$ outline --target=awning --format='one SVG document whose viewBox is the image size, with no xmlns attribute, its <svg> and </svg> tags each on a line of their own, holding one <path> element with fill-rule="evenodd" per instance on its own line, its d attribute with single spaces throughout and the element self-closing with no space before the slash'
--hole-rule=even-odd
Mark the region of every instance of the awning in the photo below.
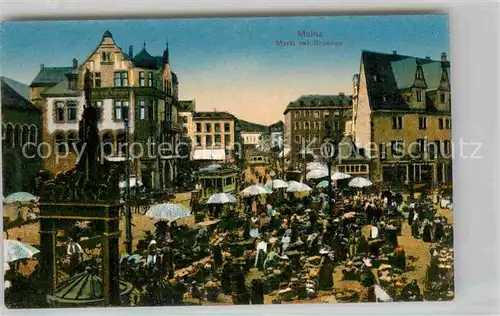
<svg viewBox="0 0 500 316">
<path fill-rule="evenodd" d="M 225 160 L 225 150 L 223 149 L 195 149 L 193 155 L 193 160 Z"/>
</svg>

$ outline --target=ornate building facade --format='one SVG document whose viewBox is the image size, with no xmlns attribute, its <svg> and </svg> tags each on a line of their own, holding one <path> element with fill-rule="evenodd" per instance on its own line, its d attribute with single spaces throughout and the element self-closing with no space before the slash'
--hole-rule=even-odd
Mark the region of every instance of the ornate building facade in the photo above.
<svg viewBox="0 0 500 316">
<path fill-rule="evenodd" d="M 432 185 L 451 182 L 452 171 L 451 166 L 451 97 L 450 64 L 444 52 L 439 60 L 432 60 L 428 57 L 420 58 L 400 55 L 395 52 L 388 54 L 362 51 L 360 73 L 355 75 L 353 81 L 353 120 L 352 129 L 355 143 L 358 148 L 362 148 L 371 159 L 370 178 L 376 182 L 392 182 L 397 185 L 407 183 Z"/>
<path fill-rule="evenodd" d="M 139 54 L 133 55 L 133 46 L 129 47 L 128 54 L 116 45 L 110 32 L 106 31 L 95 49 L 81 65 L 74 59 L 72 67 L 46 67 L 42 65 L 40 71 L 31 84 L 31 99 L 42 111 L 44 130 L 43 141 L 54 146 L 45 161 L 46 168 L 54 173 L 72 168 L 78 159 L 78 153 L 72 148 L 77 139 L 78 122 L 83 111 L 84 101 L 82 93 L 84 72 L 89 71 L 92 78 L 92 103 L 98 109 L 99 117 L 98 125 L 101 136 L 101 149 L 103 158 L 114 161 L 124 161 L 127 148 L 127 139 L 130 147 L 131 176 L 135 175 L 146 187 L 157 189 L 169 186 L 176 177 L 178 156 L 176 151 L 181 140 L 181 126 L 179 122 L 177 110 L 178 100 L 178 80 L 170 65 L 168 44 L 162 56 L 152 56 L 147 52 L 145 43 Z"/>
</svg>

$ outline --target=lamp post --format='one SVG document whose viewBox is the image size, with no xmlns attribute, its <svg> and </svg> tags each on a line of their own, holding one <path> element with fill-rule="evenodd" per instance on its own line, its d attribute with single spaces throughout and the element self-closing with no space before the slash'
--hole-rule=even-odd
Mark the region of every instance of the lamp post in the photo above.
<svg viewBox="0 0 500 316">
<path fill-rule="evenodd" d="M 127 117 L 124 121 L 125 129 L 126 155 L 126 166 L 125 170 L 126 184 L 126 188 L 125 211 L 125 218 L 126 222 L 125 226 L 126 232 L 126 252 L 131 255 L 132 251 L 132 238 L 131 223 L 132 219 L 130 205 L 129 206 L 130 194 L 130 175 L 129 177 L 130 172 L 129 167 L 130 169 L 129 161 L 130 157 L 129 148 L 130 148 L 129 143 L 129 122 Z M 137 182 L 136 185 L 137 187 Z"/>
</svg>

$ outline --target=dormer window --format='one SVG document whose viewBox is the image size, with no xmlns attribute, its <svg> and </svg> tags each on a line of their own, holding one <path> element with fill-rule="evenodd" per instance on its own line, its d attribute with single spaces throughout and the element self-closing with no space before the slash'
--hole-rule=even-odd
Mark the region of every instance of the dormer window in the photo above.
<svg viewBox="0 0 500 316">
<path fill-rule="evenodd" d="M 446 94 L 444 93 L 440 93 L 440 103 L 444 104 L 446 101 Z"/>
<path fill-rule="evenodd" d="M 416 92 L 417 102 L 422 102 L 422 92 L 421 90 L 417 90 Z"/>
<path fill-rule="evenodd" d="M 101 61 L 107 63 L 112 61 L 112 53 L 110 52 L 102 52 L 101 55 Z"/>
</svg>

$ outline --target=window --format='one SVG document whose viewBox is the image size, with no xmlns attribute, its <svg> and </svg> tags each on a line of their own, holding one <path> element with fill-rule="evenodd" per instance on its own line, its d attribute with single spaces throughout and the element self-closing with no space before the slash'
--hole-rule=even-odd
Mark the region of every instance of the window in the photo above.
<svg viewBox="0 0 500 316">
<path fill-rule="evenodd" d="M 446 95 L 445 93 L 441 93 L 440 96 L 440 103 L 445 103 L 446 101 Z"/>
<path fill-rule="evenodd" d="M 55 105 L 55 121 L 58 122 L 63 122 L 64 120 L 64 102 L 60 101 L 57 101 Z"/>
<path fill-rule="evenodd" d="M 439 121 L 439 129 L 443 129 L 444 128 L 444 124 L 442 123 L 444 123 L 442 118 L 439 118 L 438 123 Z"/>
<path fill-rule="evenodd" d="M 212 146 L 212 135 L 206 135 L 205 138 L 205 144 L 208 148 L 208 146 Z"/>
<path fill-rule="evenodd" d="M 317 130 L 321 129 L 321 123 L 319 122 L 315 122 L 315 127 Z"/>
<path fill-rule="evenodd" d="M 403 154 L 404 146 L 404 141 L 400 140 L 394 140 L 396 141 L 391 141 L 391 155 L 394 156 L 398 156 Z"/>
<path fill-rule="evenodd" d="M 150 102 L 148 108 L 148 117 L 149 121 L 154 121 L 155 119 L 155 106 L 154 102 Z"/>
<path fill-rule="evenodd" d="M 220 127 L 220 123 L 214 123 L 214 129 L 216 133 L 220 133 L 221 128 Z"/>
<path fill-rule="evenodd" d="M 229 135 L 224 135 L 224 143 L 226 146 L 230 144 L 231 142 L 231 136 Z"/>
<path fill-rule="evenodd" d="M 144 71 L 140 71 L 142 72 L 139 72 L 139 85 L 140 87 L 144 87 L 145 85 L 145 75 Z"/>
<path fill-rule="evenodd" d="M 109 133 L 105 133 L 102 137 L 102 142 L 103 150 L 105 155 L 108 156 L 112 154 L 114 149 L 114 142 L 113 135 Z"/>
<path fill-rule="evenodd" d="M 315 119 L 319 119 L 320 116 L 319 111 L 314 111 L 314 117 Z"/>
<path fill-rule="evenodd" d="M 11 124 L 7 124 L 5 136 L 6 140 L 6 146 L 12 148 L 14 145 L 13 140 L 13 136 L 14 130 L 12 125 Z"/>
<path fill-rule="evenodd" d="M 23 145 L 29 142 L 29 129 L 27 125 L 24 125 L 22 128 L 22 139 L 21 141 Z"/>
<path fill-rule="evenodd" d="M 295 122 L 295 128 L 296 130 L 300 130 L 300 122 Z"/>
<path fill-rule="evenodd" d="M 55 137 L 55 142 L 56 152 L 60 154 L 64 154 L 66 151 L 66 147 L 64 135 L 62 133 L 58 133 Z"/>
<path fill-rule="evenodd" d="M 386 145 L 385 143 L 381 143 L 379 146 L 379 150 L 380 158 L 381 160 L 385 160 L 386 158 Z"/>
<path fill-rule="evenodd" d="M 411 96 L 406 96 L 406 102 L 409 103 L 411 102 Z"/>
<path fill-rule="evenodd" d="M 94 101 L 96 102 L 92 102 L 92 106 L 94 106 L 96 108 L 97 118 L 98 121 L 102 121 L 103 117 L 103 114 L 102 101 Z"/>
<path fill-rule="evenodd" d="M 68 133 L 67 142 L 69 151 L 72 152 L 76 152 L 76 144 L 78 139 L 77 134 L 77 132 L 73 131 L 72 131 Z"/>
<path fill-rule="evenodd" d="M 228 123 L 224 123 L 224 131 L 225 133 L 229 133 L 230 131 L 230 124 Z"/>
<path fill-rule="evenodd" d="M 436 157 L 440 157 L 441 155 L 441 142 L 438 140 L 434 142 L 433 147 L 435 147 L 431 149 L 429 145 L 429 147 L 432 158 L 433 160 L 435 156 Z"/>
<path fill-rule="evenodd" d="M 68 101 L 67 106 L 67 120 L 68 122 L 72 122 L 76 121 L 77 117 L 77 105 L 75 101 Z"/>
<path fill-rule="evenodd" d="M 93 74 L 93 86 L 96 87 L 101 87 L 101 74 L 100 72 L 96 72 L 94 73 Z"/>
<path fill-rule="evenodd" d="M 37 127 L 35 126 L 31 126 L 29 132 L 29 141 L 36 144 L 37 142 Z"/>
<path fill-rule="evenodd" d="M 426 117 L 419 117 L 419 129 L 426 129 L 427 127 L 427 121 Z"/>
<path fill-rule="evenodd" d="M 392 117 L 392 128 L 395 129 L 402 129 L 403 124 L 403 120 L 402 116 L 394 116 L 396 117 Z"/>
<path fill-rule="evenodd" d="M 298 135 L 295 136 L 295 141 L 296 143 L 300 143 L 300 136 Z"/>
<path fill-rule="evenodd" d="M 422 91 L 418 90 L 416 92 L 417 98 L 417 102 L 422 102 Z"/>
<path fill-rule="evenodd" d="M 446 129 L 451 129 L 451 119 L 446 119 L 445 124 L 446 122 Z"/>
<path fill-rule="evenodd" d="M 309 117 L 309 113 L 310 114 L 308 110 L 305 110 L 304 113 L 305 117 Z"/>
<path fill-rule="evenodd" d="M 205 131 L 206 133 L 210 133 L 211 131 L 211 125 L 212 127 L 211 123 L 205 123 Z"/>
<path fill-rule="evenodd" d="M 153 86 L 153 74 L 152 72 L 148 72 L 148 86 L 151 87 Z"/>
<path fill-rule="evenodd" d="M 114 119 L 115 121 L 119 121 L 123 120 L 123 116 L 122 101 L 115 101 L 114 106 Z"/>
<path fill-rule="evenodd" d="M 21 143 L 21 138 L 22 134 L 21 127 L 19 125 L 15 125 L 14 130 L 14 146 L 19 146 L 19 148 L 22 144 Z"/>
<path fill-rule="evenodd" d="M 201 146 L 201 136 L 197 135 L 199 136 L 196 136 L 196 146 Z"/>
<path fill-rule="evenodd" d="M 444 154 L 446 155 L 450 155 L 451 151 L 450 141 L 446 140 L 444 142 Z"/>
<path fill-rule="evenodd" d="M 115 87 L 119 87 L 124 86 L 122 87 L 128 86 L 128 72 L 115 72 L 114 75 L 114 85 Z"/>
<path fill-rule="evenodd" d="M 372 77 L 374 82 L 377 82 L 378 80 L 378 79 L 377 75 L 373 75 Z"/>
<path fill-rule="evenodd" d="M 416 79 L 421 80 L 422 79 L 422 75 L 419 69 L 416 74 Z"/>
<path fill-rule="evenodd" d="M 220 146 L 221 144 L 221 138 L 220 134 L 216 134 L 215 136 L 214 134 L 214 141 L 215 145 Z"/>
<path fill-rule="evenodd" d="M 425 153 L 427 148 L 426 149 L 427 140 L 425 139 L 417 139 L 417 151 L 420 153 Z"/>
<path fill-rule="evenodd" d="M 196 131 L 197 133 L 201 133 L 201 123 L 196 123 Z"/>
<path fill-rule="evenodd" d="M 140 120 L 144 120 L 145 118 L 146 107 L 145 100 L 139 100 L 139 118 Z"/>
<path fill-rule="evenodd" d="M 102 62 L 109 63 L 107 62 L 111 62 L 112 53 L 110 52 L 102 52 L 101 55 Z"/>
<path fill-rule="evenodd" d="M 309 130 L 309 122 L 305 122 L 304 124 L 304 128 L 305 130 Z"/>
</svg>

